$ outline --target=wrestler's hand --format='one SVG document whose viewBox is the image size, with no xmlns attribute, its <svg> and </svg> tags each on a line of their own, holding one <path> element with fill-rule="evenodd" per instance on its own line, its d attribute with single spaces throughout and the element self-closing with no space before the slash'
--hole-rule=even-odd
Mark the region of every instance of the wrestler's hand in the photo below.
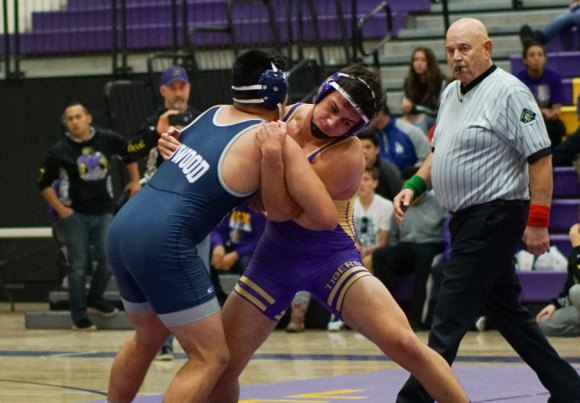
<svg viewBox="0 0 580 403">
<path fill-rule="evenodd" d="M 539 324 L 541 319 L 543 316 L 547 316 L 547 319 L 550 319 L 552 315 L 555 311 L 556 310 L 556 306 L 552 304 L 549 304 L 540 311 L 535 318 L 537 323 Z"/>
<path fill-rule="evenodd" d="M 394 207 L 395 218 L 399 224 L 403 224 L 404 220 L 404 214 L 405 212 L 411 204 L 414 198 L 414 192 L 410 189 L 403 189 L 396 195 L 393 201 Z"/>
<path fill-rule="evenodd" d="M 540 256 L 544 253 L 549 252 L 550 248 L 549 242 L 548 229 L 544 227 L 528 226 L 524 230 L 523 240 L 527 247 L 527 250 L 536 257 Z"/>
<path fill-rule="evenodd" d="M 177 140 L 174 134 L 171 129 L 175 129 L 171 126 L 168 133 L 162 133 L 158 141 L 158 148 L 160 153 L 164 159 L 168 159 L 173 153 L 179 147 L 181 143 Z"/>
<path fill-rule="evenodd" d="M 255 140 L 257 146 L 264 158 L 281 158 L 282 154 L 282 150 L 287 134 L 286 123 L 278 121 L 274 122 L 269 122 L 261 124 L 256 131 Z"/>
</svg>

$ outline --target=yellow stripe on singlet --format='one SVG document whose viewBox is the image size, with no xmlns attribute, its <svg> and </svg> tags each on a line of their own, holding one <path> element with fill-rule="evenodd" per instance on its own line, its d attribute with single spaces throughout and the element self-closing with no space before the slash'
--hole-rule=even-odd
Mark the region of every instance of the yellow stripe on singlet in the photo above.
<svg viewBox="0 0 580 403">
<path fill-rule="evenodd" d="M 370 272 L 368 272 L 365 268 L 365 271 L 362 271 L 352 276 L 342 289 L 339 295 L 339 297 L 335 307 L 337 311 L 341 311 L 343 301 L 346 293 L 352 284 L 359 279 L 366 276 L 371 276 Z"/>
<path fill-rule="evenodd" d="M 234 290 L 249 301 L 255 306 L 259 309 L 264 312 L 267 308 L 265 305 L 252 295 L 242 288 L 237 284 L 236 284 L 234 288 Z"/>
<path fill-rule="evenodd" d="M 247 285 L 247 286 L 251 288 L 262 297 L 271 305 L 275 303 L 275 300 L 265 291 L 259 286 L 255 283 L 243 275 L 240 279 L 240 281 Z"/>
<path fill-rule="evenodd" d="M 338 281 L 334 285 L 332 290 L 327 299 L 327 304 L 331 306 L 336 294 L 341 288 L 342 285 L 350 275 L 354 273 L 359 272 L 363 274 L 370 274 L 367 269 L 363 266 L 355 266 L 343 272 Z M 350 280 L 347 284 L 351 284 Z M 358 273 L 354 275 L 358 276 Z M 342 296 L 342 290 L 341 293 Z"/>
<path fill-rule="evenodd" d="M 354 240 L 355 236 L 354 222 L 353 217 L 354 203 L 357 196 L 355 194 L 351 199 L 347 200 L 334 200 L 338 215 L 338 224 L 346 234 Z"/>
</svg>

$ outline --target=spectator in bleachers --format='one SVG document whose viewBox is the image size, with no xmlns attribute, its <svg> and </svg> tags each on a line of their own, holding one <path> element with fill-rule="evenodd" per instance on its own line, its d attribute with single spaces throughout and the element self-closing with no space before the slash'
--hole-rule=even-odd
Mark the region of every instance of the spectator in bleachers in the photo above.
<svg viewBox="0 0 580 403">
<path fill-rule="evenodd" d="M 65 137 L 60 139 L 50 150 L 40 170 L 38 185 L 43 197 L 58 215 L 65 239 L 69 264 L 68 281 L 70 310 L 74 330 L 96 330 L 96 326 L 89 319 L 86 309 L 95 311 L 104 317 L 114 316 L 119 311 L 102 297 L 112 276 L 106 257 L 105 243 L 112 216 L 113 206 L 112 183 L 110 167 L 112 159 L 116 156 L 123 157 L 131 179 L 125 190 L 133 196 L 140 188 L 138 166 L 127 153 L 127 141 L 118 134 L 92 126 L 92 116 L 82 103 L 72 102 L 64 110 L 63 121 L 67 130 Z M 85 287 L 86 273 L 90 258 L 97 263 L 92 276 L 88 294 Z M 60 181 L 60 195 L 58 195 L 52 185 L 56 180 Z"/>
<path fill-rule="evenodd" d="M 145 184 L 150 180 L 163 160 L 158 151 L 157 142 L 161 133 L 167 132 L 170 125 L 179 128 L 184 128 L 200 114 L 189 105 L 190 89 L 190 81 L 186 71 L 182 66 L 173 65 L 166 68 L 161 74 L 159 90 L 164 103 L 149 117 L 145 121 L 137 133 L 130 141 L 129 152 L 137 158 L 146 158 L 145 171 L 141 182 Z M 170 335 L 155 359 L 164 361 L 173 359 L 173 335 Z M 209 252 L 210 246 L 209 237 L 197 246 L 199 254 L 209 269 Z"/>
<path fill-rule="evenodd" d="M 430 127 L 435 123 L 440 100 L 441 94 L 448 82 L 448 77 L 446 77 L 440 69 L 435 55 L 431 49 L 427 47 L 418 47 L 413 52 L 410 65 L 409 70 L 404 82 L 404 96 L 401 109 L 404 115 L 404 119 L 417 126 L 425 133 L 429 132 Z"/>
<path fill-rule="evenodd" d="M 394 163 L 379 156 L 379 132 L 375 129 L 367 129 L 357 134 L 357 137 L 361 140 L 366 166 L 375 168 L 378 172 L 378 183 L 375 192 L 379 195 L 387 199 L 392 201 L 395 195 L 400 191 L 401 183 L 401 174 L 398 167 Z"/>
<path fill-rule="evenodd" d="M 379 157 L 383 158 L 396 164 L 404 177 L 406 170 L 413 170 L 421 165 L 429 153 L 430 149 L 430 144 L 424 132 L 419 128 L 402 119 L 398 119 L 390 113 L 385 96 L 383 106 L 373 123 L 372 127 L 378 130 L 379 138 Z"/>
<path fill-rule="evenodd" d="M 221 221 L 211 233 L 210 236 L 212 251 L 211 257 L 210 272 L 217 298 L 222 306 L 228 296 L 224 291 L 219 280 L 219 273 L 224 272 L 242 275 L 249 263 L 251 257 L 265 228 L 266 222 L 266 218 L 262 212 L 251 209 L 246 203 L 233 209 L 230 214 Z"/>
<path fill-rule="evenodd" d="M 569 236 L 573 249 L 568 261 L 568 276 L 562 292 L 537 314 L 536 319 L 540 327 L 547 336 L 565 337 L 580 336 L 580 224 L 575 224 L 570 229 Z"/>
<path fill-rule="evenodd" d="M 561 109 L 564 97 L 562 78 L 557 72 L 545 67 L 547 62 L 544 46 L 537 42 L 527 42 L 524 48 L 523 55 L 523 62 L 527 68 L 517 73 L 515 76 L 528 86 L 540 108 L 550 139 L 552 148 L 558 145 L 566 134 L 566 128 L 563 122 L 560 118 Z"/>
<path fill-rule="evenodd" d="M 575 26 L 576 28 L 576 33 L 580 44 L 580 0 L 570 0 L 569 10 L 553 19 L 543 30 L 532 30 L 530 26 L 526 24 L 521 27 L 519 33 L 522 46 L 525 47 L 526 43 L 533 40 L 537 41 L 543 44 L 550 42 L 553 38 L 563 31 Z"/>
<path fill-rule="evenodd" d="M 553 153 L 552 157 L 554 166 L 569 166 L 574 165 L 580 177 L 580 125 L 577 130 L 571 135 L 566 138 L 566 139 L 553 149 Z M 580 124 L 580 94 L 577 100 L 577 111 L 578 121 Z"/>
<path fill-rule="evenodd" d="M 427 314 L 423 314 L 425 306 L 429 305 L 427 287 L 427 283 L 435 257 L 444 252 L 443 226 L 446 212 L 439 204 L 432 191 L 428 191 L 413 201 L 406 213 L 404 225 L 398 223 L 393 215 L 391 219 L 389 244 L 374 251 L 369 259 L 364 260 L 365 265 L 386 285 L 393 295 L 402 277 L 414 273 L 415 277 L 412 302 L 408 318 L 413 330 L 421 330 L 428 329 Z"/>
</svg>

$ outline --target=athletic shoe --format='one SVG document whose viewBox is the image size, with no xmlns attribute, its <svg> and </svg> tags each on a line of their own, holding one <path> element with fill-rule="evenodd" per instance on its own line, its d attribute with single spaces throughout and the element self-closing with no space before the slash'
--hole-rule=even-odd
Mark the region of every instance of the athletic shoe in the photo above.
<svg viewBox="0 0 580 403">
<path fill-rule="evenodd" d="M 72 329 L 74 330 L 83 331 L 95 331 L 98 329 L 97 328 L 89 319 L 85 317 L 78 320 L 74 322 Z"/>
<path fill-rule="evenodd" d="M 105 318 L 109 318 L 114 316 L 120 311 L 112 305 L 104 300 L 98 300 L 96 301 L 92 301 L 87 304 L 88 306 L 87 311 L 91 313 L 97 313 Z"/>
<path fill-rule="evenodd" d="M 345 325 L 343 321 L 333 314 L 330 320 L 327 325 L 327 330 L 331 332 L 337 332 L 343 329 L 344 329 Z"/>
<path fill-rule="evenodd" d="M 171 361 L 175 358 L 174 357 L 172 349 L 168 346 L 162 346 L 161 350 L 159 353 L 155 358 L 155 360 L 162 361 Z"/>
<path fill-rule="evenodd" d="M 523 25 L 522 25 L 519 31 L 519 33 L 520 41 L 523 47 L 525 47 L 527 43 L 534 39 L 533 36 L 533 32 L 529 25 L 525 24 Z"/>
<path fill-rule="evenodd" d="M 482 332 L 486 330 L 487 322 L 487 320 L 485 316 L 482 316 L 478 318 L 475 324 L 476 329 L 480 332 Z"/>
</svg>

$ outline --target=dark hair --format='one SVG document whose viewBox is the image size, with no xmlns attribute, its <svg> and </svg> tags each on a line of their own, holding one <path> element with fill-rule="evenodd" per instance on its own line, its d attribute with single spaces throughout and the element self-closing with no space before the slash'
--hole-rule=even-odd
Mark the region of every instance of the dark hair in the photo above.
<svg viewBox="0 0 580 403">
<path fill-rule="evenodd" d="M 369 68 L 356 64 L 352 64 L 340 70 L 340 72 L 356 78 L 345 77 L 341 76 L 336 81 L 348 94 L 369 120 L 373 119 L 382 106 L 382 91 L 379 71 L 375 68 Z"/>
<path fill-rule="evenodd" d="M 404 82 L 404 95 L 415 104 L 423 105 L 433 109 L 438 109 L 440 95 L 443 83 L 447 78 L 441 71 L 434 53 L 429 47 L 416 47 L 412 54 L 408 73 Z M 413 61 L 417 52 L 423 52 L 427 62 L 426 77 L 422 78 L 415 70 L 413 66 Z"/>
<path fill-rule="evenodd" d="M 374 128 L 368 128 L 358 133 L 357 136 L 360 140 L 370 140 L 377 148 L 379 145 L 379 130 L 378 130 Z"/>
<path fill-rule="evenodd" d="M 88 109 L 85 105 L 78 101 L 71 101 L 65 106 L 64 110 L 65 112 L 68 108 L 76 106 L 80 106 L 83 110 L 85 113 L 90 115 L 90 111 Z M 64 111 L 63 114 L 64 116 Z"/>
<path fill-rule="evenodd" d="M 271 64 L 274 64 L 278 70 L 279 69 L 286 71 L 287 67 L 287 59 L 282 55 L 269 51 L 257 49 L 252 49 L 238 55 L 234 62 L 232 70 L 232 84 L 235 86 L 244 86 L 256 84 L 264 71 L 272 68 Z"/>
<path fill-rule="evenodd" d="M 365 166 L 365 172 L 368 172 L 372 178 L 374 180 L 378 180 L 379 176 L 379 170 L 374 166 Z"/>
<path fill-rule="evenodd" d="M 531 40 L 525 42 L 522 54 L 522 58 L 524 59 L 527 57 L 527 53 L 530 48 L 534 46 L 537 46 L 541 48 L 544 54 L 545 57 L 546 53 L 544 45 L 540 42 L 535 40 Z"/>
</svg>

